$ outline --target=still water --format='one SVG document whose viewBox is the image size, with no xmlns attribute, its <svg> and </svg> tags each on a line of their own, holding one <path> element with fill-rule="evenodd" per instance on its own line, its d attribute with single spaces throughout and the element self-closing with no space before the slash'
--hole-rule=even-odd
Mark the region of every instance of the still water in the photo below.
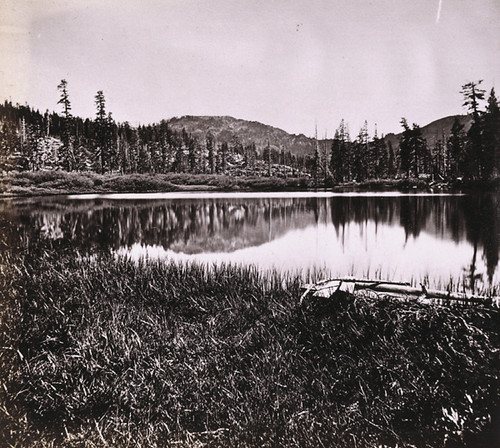
<svg viewBox="0 0 500 448">
<path fill-rule="evenodd" d="M 396 193 L 376 194 L 316 194 L 306 193 L 284 194 L 208 194 L 166 194 L 90 195 L 8 200 L 0 203 L 0 219 L 8 221 L 13 232 L 10 238 L 33 239 L 44 241 L 57 240 L 85 252 L 108 251 L 136 258 L 147 256 L 161 259 L 210 263 L 232 263 L 255 264 L 264 269 L 272 268 L 303 273 L 321 269 L 333 275 L 408 281 L 427 281 L 432 287 L 444 287 L 451 281 L 479 288 L 500 284 L 499 267 L 500 217 L 499 200 L 496 195 L 404 195 Z"/>
</svg>

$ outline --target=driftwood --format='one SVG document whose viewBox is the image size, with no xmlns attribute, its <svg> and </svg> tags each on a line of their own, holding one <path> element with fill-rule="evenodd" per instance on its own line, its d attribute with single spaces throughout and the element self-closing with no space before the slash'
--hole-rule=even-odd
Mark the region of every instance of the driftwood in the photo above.
<svg viewBox="0 0 500 448">
<path fill-rule="evenodd" d="M 472 303 L 491 303 L 493 299 L 499 299 L 485 296 L 470 295 L 462 293 L 429 289 L 422 285 L 421 288 L 412 287 L 409 283 L 399 282 L 388 282 L 376 280 L 363 280 L 351 278 L 342 278 L 338 279 L 330 279 L 321 281 L 314 284 L 306 284 L 302 287 L 303 293 L 300 299 L 300 304 L 307 296 L 329 298 L 338 291 L 348 292 L 352 294 L 358 291 L 371 291 L 393 297 L 402 298 L 410 296 L 427 299 L 435 299 L 457 301 L 462 301 Z"/>
</svg>

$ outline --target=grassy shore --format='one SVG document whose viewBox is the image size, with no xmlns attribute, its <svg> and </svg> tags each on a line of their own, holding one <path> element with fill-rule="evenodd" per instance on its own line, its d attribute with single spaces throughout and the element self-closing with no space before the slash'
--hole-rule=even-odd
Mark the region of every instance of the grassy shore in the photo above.
<svg viewBox="0 0 500 448">
<path fill-rule="evenodd" d="M 60 194 L 128 192 L 161 192 L 184 191 L 290 191 L 315 189 L 314 180 L 310 178 L 249 177 L 241 176 L 178 173 L 158 174 L 99 174 L 88 172 L 83 173 L 44 170 L 33 172 L 13 172 L 0 177 L 0 197 L 21 196 L 34 196 Z M 423 179 L 409 178 L 411 179 L 378 179 L 361 182 L 352 182 L 340 185 L 317 185 L 319 189 L 332 189 L 336 191 L 385 191 L 389 190 L 408 191 L 494 191 L 500 189 L 500 180 L 468 182 L 457 181 L 450 183 L 435 184 Z"/>
<path fill-rule="evenodd" d="M 81 173 L 47 170 L 34 172 L 13 172 L 0 178 L 0 197 L 17 196 L 33 196 L 57 194 L 91 193 L 132 192 L 160 192 L 206 190 L 229 191 L 290 191 L 309 188 L 311 183 L 310 179 L 304 178 L 246 177 L 238 177 L 223 175 L 212 175 L 179 173 L 159 174 L 106 174 L 102 175 L 90 172 Z"/>
<path fill-rule="evenodd" d="M 0 307 L 0 438 L 7 447 L 90 447 L 94 446 L 139 447 L 171 446 L 314 447 L 415 446 L 419 447 L 498 446 L 499 434 L 491 419 L 499 416 L 499 310 L 485 307 L 444 307 L 340 295 L 333 300 L 311 300 L 299 306 L 300 278 L 233 266 L 212 267 L 145 261 L 139 264 L 105 254 L 87 256 L 56 248 L 22 248 L 16 255 L 9 250 L 1 253 Z"/>
</svg>

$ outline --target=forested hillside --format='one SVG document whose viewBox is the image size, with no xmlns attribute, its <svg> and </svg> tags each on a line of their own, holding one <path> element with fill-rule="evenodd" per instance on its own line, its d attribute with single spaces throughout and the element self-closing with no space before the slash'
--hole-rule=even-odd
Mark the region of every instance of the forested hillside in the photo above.
<svg viewBox="0 0 500 448">
<path fill-rule="evenodd" d="M 186 116 L 178 118 L 176 116 L 168 121 L 169 126 L 176 131 L 182 131 L 183 128 L 189 133 L 198 138 L 203 140 L 209 133 L 218 141 L 232 142 L 235 144 L 249 145 L 254 144 L 259 148 L 263 148 L 267 146 L 268 142 L 272 150 L 279 151 L 282 147 L 287 149 L 291 153 L 297 156 L 304 156 L 313 154 L 315 146 L 315 139 L 306 137 L 302 134 L 299 135 L 289 134 L 283 130 L 254 121 L 249 121 L 226 116 Z"/>
<path fill-rule="evenodd" d="M 490 179 L 498 176 L 500 159 L 500 115 L 498 102 L 493 88 L 487 98 L 480 82 L 463 85 L 461 92 L 469 114 L 446 117 L 421 127 L 417 124 L 410 125 L 404 117 L 401 121 L 402 133 L 369 136 L 367 122 L 353 139 L 348 124 L 342 120 L 331 140 L 320 140 L 302 135 L 292 135 L 282 130 L 260 123 L 223 116 L 187 116 L 136 127 L 129 124 L 116 122 L 108 110 L 103 92 L 99 90 L 95 97 L 96 114 L 94 120 L 72 116 L 68 83 L 63 79 L 59 85 L 61 112 L 41 112 L 26 105 L 0 104 L 0 170 L 4 172 L 30 170 L 93 171 L 99 173 L 158 173 L 223 174 L 237 176 L 311 177 L 315 185 L 330 185 L 378 179 L 410 177 L 424 177 L 443 181 L 462 177 L 466 179 Z"/>
<path fill-rule="evenodd" d="M 104 98 L 101 91 L 96 97 L 97 113 L 94 120 L 71 116 L 70 109 L 64 109 L 62 114 L 47 111 L 43 114 L 26 105 L 14 105 L 6 101 L 0 105 L 0 170 L 5 172 L 16 170 L 62 169 L 68 171 L 83 171 L 133 173 L 175 173 L 249 175 L 285 177 L 308 175 L 313 157 L 303 150 L 302 155 L 293 153 L 283 143 L 269 144 L 270 138 L 262 138 L 259 133 L 255 134 L 255 142 L 251 136 L 240 140 L 238 132 L 224 130 L 216 135 L 188 125 L 180 127 L 163 120 L 159 123 L 135 127 L 128 124 L 115 122 L 111 114 L 106 112 Z M 312 145 L 311 141 L 302 136 L 305 145 Z M 280 142 L 281 137 L 272 141 Z M 263 129 L 268 126 L 259 124 Z"/>
</svg>

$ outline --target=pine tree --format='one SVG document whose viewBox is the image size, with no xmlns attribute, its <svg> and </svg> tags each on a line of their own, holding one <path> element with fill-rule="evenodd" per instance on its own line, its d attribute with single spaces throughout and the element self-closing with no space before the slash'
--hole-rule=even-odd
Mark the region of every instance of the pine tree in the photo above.
<svg viewBox="0 0 500 448">
<path fill-rule="evenodd" d="M 456 179 L 464 174 L 464 145 L 465 136 L 463 131 L 464 127 L 460 122 L 459 117 L 455 117 L 447 144 L 448 159 L 447 168 L 447 177 L 451 179 Z"/>
<path fill-rule="evenodd" d="M 329 168 L 329 150 L 327 140 L 327 134 L 325 130 L 324 142 L 323 140 L 321 147 L 322 151 L 321 156 L 321 168 L 323 175 L 323 185 L 325 187 L 331 183 L 332 179 L 332 174 Z M 284 157 L 284 151 L 283 153 L 283 159 Z"/>
<path fill-rule="evenodd" d="M 73 118 L 71 114 L 71 104 L 69 98 L 67 86 L 67 82 L 64 78 L 57 87 L 61 94 L 58 104 L 62 104 L 63 108 L 63 126 L 61 138 L 63 144 L 60 150 L 59 156 L 61 167 L 67 171 L 72 171 L 76 163 L 73 150 Z"/>
<path fill-rule="evenodd" d="M 172 171 L 179 173 L 184 171 L 184 141 L 182 138 L 176 142 L 175 147 L 175 151 L 174 160 L 172 166 Z"/>
<path fill-rule="evenodd" d="M 188 150 L 189 172 L 191 173 L 195 173 L 197 168 L 197 144 L 196 139 L 190 136 L 188 140 L 188 147 L 187 145 Z"/>
<path fill-rule="evenodd" d="M 210 174 L 214 174 L 215 172 L 215 152 L 214 154 L 215 147 L 215 143 L 213 135 L 210 131 L 206 136 L 206 145 L 208 156 L 208 167 Z"/>
<path fill-rule="evenodd" d="M 227 142 L 223 142 L 219 147 L 219 152 L 218 150 L 219 158 L 219 168 L 218 172 L 222 174 L 225 174 L 227 166 L 228 146 Z"/>
<path fill-rule="evenodd" d="M 170 171 L 174 156 L 175 141 L 174 140 L 175 135 L 169 126 L 167 121 L 161 120 L 159 128 L 159 136 L 161 156 L 161 172 L 166 173 Z"/>
<path fill-rule="evenodd" d="M 445 164 L 445 146 L 442 140 L 438 139 L 435 143 L 431 156 L 431 169 L 433 177 L 444 177 L 446 171 Z"/>
<path fill-rule="evenodd" d="M 422 173 L 428 173 L 430 169 L 430 157 L 426 142 L 422 135 L 421 129 L 418 125 L 414 123 L 412 128 L 410 128 L 405 118 L 402 118 L 401 123 L 404 130 L 400 138 L 400 149 L 401 169 L 409 178 L 412 170 L 415 177 L 418 177 Z"/>
<path fill-rule="evenodd" d="M 464 96 L 464 101 L 463 106 L 467 108 L 472 114 L 474 121 L 478 120 L 479 114 L 479 101 L 484 100 L 485 90 L 479 88 L 479 86 L 482 82 L 482 79 L 477 82 L 470 82 L 462 86 L 460 93 Z"/>
<path fill-rule="evenodd" d="M 404 130 L 401 135 L 400 140 L 400 150 L 401 170 L 405 173 L 407 177 L 410 177 L 411 163 L 413 158 L 413 154 L 412 141 L 412 131 L 408 124 L 406 119 L 402 117 L 401 124 Z"/>
<path fill-rule="evenodd" d="M 117 167 L 117 143 L 118 139 L 117 134 L 117 126 L 112 116 L 112 112 L 108 112 L 106 119 L 106 141 L 107 155 L 107 167 L 112 173 Z"/>
<path fill-rule="evenodd" d="M 61 92 L 61 97 L 57 104 L 63 104 L 63 113 L 66 118 L 70 118 L 71 116 L 71 104 L 69 100 L 69 97 L 67 89 L 67 82 L 64 78 L 58 86 L 58 88 Z"/>
<path fill-rule="evenodd" d="M 367 121 L 365 120 L 364 124 L 352 146 L 352 177 L 358 181 L 363 181 L 370 177 L 374 177 L 374 164 L 373 155 L 369 144 L 368 127 Z"/>
<path fill-rule="evenodd" d="M 127 133 L 125 127 L 129 123 L 125 123 L 122 125 L 118 126 L 117 133 L 117 148 L 118 168 L 120 173 L 124 174 L 129 172 L 129 142 L 127 137 Z"/>
<path fill-rule="evenodd" d="M 375 127 L 375 133 L 371 145 L 373 157 L 374 171 L 374 177 L 378 179 L 387 176 L 388 172 L 388 158 L 387 149 L 384 138 L 379 138 L 377 133 L 377 129 Z"/>
<path fill-rule="evenodd" d="M 255 164 L 257 156 L 257 151 L 256 147 L 255 142 L 250 143 L 252 144 L 246 146 L 245 149 L 246 158 L 247 162 L 247 166 L 250 170 L 254 170 L 255 168 Z"/>
<path fill-rule="evenodd" d="M 26 158 L 26 169 L 35 171 L 40 169 L 42 165 L 41 155 L 40 141 L 43 133 L 42 129 L 38 123 L 34 123 L 29 125 L 25 126 L 23 133 L 24 143 L 24 155 Z"/>
<path fill-rule="evenodd" d="M 478 178 L 482 177 L 486 162 L 484 154 L 484 150 L 482 138 L 482 128 L 481 117 L 479 109 L 479 102 L 484 100 L 485 90 L 478 88 L 482 81 L 475 82 L 470 82 L 462 86 L 461 94 L 464 98 L 463 106 L 467 108 L 473 117 L 473 121 L 467 135 L 468 139 L 466 147 L 464 168 L 464 174 L 469 178 Z"/>
<path fill-rule="evenodd" d="M 343 161 L 341 149 L 341 141 L 338 129 L 334 136 L 332 143 L 331 148 L 330 169 L 332 173 L 333 180 L 336 184 L 343 182 Z"/>
<path fill-rule="evenodd" d="M 267 163 L 267 175 L 270 177 L 272 173 L 271 172 L 271 149 L 269 139 L 267 141 L 267 145 L 264 152 Z"/>
<path fill-rule="evenodd" d="M 49 137 L 50 133 L 50 128 L 51 118 L 49 113 L 47 109 L 45 113 L 43 119 L 45 136 L 48 137 Z"/>
<path fill-rule="evenodd" d="M 348 124 L 344 124 L 342 119 L 343 126 L 342 135 L 342 149 L 344 156 L 344 169 L 347 181 L 352 181 L 352 143 L 350 137 L 349 129 Z"/>
<path fill-rule="evenodd" d="M 130 129 L 130 135 L 129 140 L 130 144 L 129 149 L 129 172 L 134 173 L 139 172 L 139 167 L 144 164 L 140 157 L 142 153 L 140 149 L 143 143 L 142 143 L 139 131 L 139 127 L 135 129 Z"/>
<path fill-rule="evenodd" d="M 103 91 L 99 90 L 95 96 L 96 114 L 96 118 L 95 122 L 96 126 L 95 151 L 95 158 L 98 171 L 102 173 L 112 170 L 114 167 L 115 143 L 116 141 L 114 133 L 114 122 L 111 115 L 106 113 L 106 103 Z"/>
<path fill-rule="evenodd" d="M 9 120 L 5 120 L 0 126 L 0 170 L 6 171 L 10 171 L 16 168 L 16 163 L 14 162 L 15 156 L 16 151 L 20 144 L 18 136 L 14 124 Z"/>
<path fill-rule="evenodd" d="M 422 173 L 429 173 L 430 159 L 425 139 L 423 138 L 420 126 L 414 123 L 411 132 L 411 144 L 413 156 L 413 163 L 415 175 L 417 177 Z"/>
<path fill-rule="evenodd" d="M 486 111 L 484 115 L 483 131 L 484 153 L 484 157 L 483 178 L 498 177 L 500 170 L 500 108 L 495 93 L 494 88 L 492 88 L 488 97 Z"/>
<path fill-rule="evenodd" d="M 156 174 L 161 172 L 162 162 L 162 157 L 160 145 L 158 141 L 157 142 L 156 137 L 148 143 L 148 149 L 150 154 L 151 164 L 151 172 Z"/>
<path fill-rule="evenodd" d="M 313 172 L 314 186 L 316 187 L 318 186 L 319 178 L 319 172 L 321 163 L 321 159 L 317 135 L 317 129 L 316 127 L 315 133 L 315 137 L 314 141 L 315 145 L 313 159 Z"/>
<path fill-rule="evenodd" d="M 148 144 L 143 142 L 138 142 L 138 153 L 137 168 L 137 172 L 143 174 L 151 173 L 152 171 L 151 155 L 150 150 Z"/>
<path fill-rule="evenodd" d="M 351 180 L 352 176 L 352 150 L 348 127 L 342 119 L 340 124 L 335 133 L 332 144 L 331 153 L 330 168 L 334 182 L 339 183 L 345 182 Z"/>
<path fill-rule="evenodd" d="M 389 141 L 388 144 L 388 157 L 387 174 L 389 178 L 396 177 L 397 167 L 396 159 L 393 146 L 391 141 Z"/>
</svg>

